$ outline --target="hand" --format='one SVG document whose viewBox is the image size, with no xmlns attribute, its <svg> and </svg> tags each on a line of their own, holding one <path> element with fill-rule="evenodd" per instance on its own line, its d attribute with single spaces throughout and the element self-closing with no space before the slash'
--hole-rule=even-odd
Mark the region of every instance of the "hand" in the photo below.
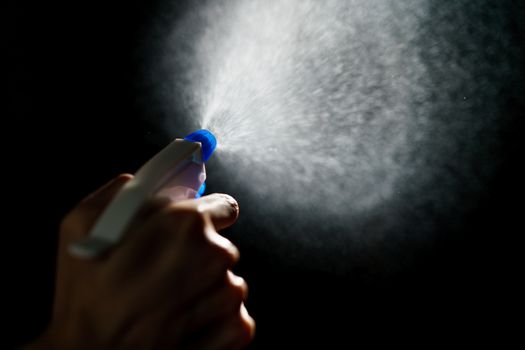
<svg viewBox="0 0 525 350">
<path fill-rule="evenodd" d="M 255 321 L 248 315 L 243 303 L 246 297 L 247 286 L 243 279 L 228 271 L 238 259 L 238 251 L 231 242 L 215 232 L 234 223 L 238 215 L 237 201 L 227 195 L 215 194 L 192 200 L 176 203 L 155 199 L 146 204 L 119 245 L 103 256 L 89 260 L 83 260 L 70 255 L 66 247 L 86 236 L 97 218 L 118 191 L 133 176 L 121 175 L 80 203 L 61 223 L 55 301 L 52 321 L 48 329 L 29 349 L 241 349 L 253 338 Z"/>
</svg>

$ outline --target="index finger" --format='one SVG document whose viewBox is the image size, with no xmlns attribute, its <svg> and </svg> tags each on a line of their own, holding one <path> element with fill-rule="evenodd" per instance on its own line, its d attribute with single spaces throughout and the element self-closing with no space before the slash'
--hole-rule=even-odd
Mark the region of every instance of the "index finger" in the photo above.
<svg viewBox="0 0 525 350">
<path fill-rule="evenodd" d="M 208 214 L 217 230 L 220 230 L 230 226 L 237 220 L 239 213 L 239 206 L 236 200 L 232 197 L 226 194 L 218 193 L 207 195 L 197 199 L 185 200 L 172 205 L 177 207 L 197 210 L 197 211 Z"/>
</svg>

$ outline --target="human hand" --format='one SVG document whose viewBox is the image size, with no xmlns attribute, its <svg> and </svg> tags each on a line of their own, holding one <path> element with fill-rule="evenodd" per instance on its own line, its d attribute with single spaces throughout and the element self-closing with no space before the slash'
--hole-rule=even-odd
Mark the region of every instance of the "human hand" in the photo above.
<svg viewBox="0 0 525 350">
<path fill-rule="evenodd" d="M 197 199 L 174 203 L 159 199 L 149 201 L 133 223 L 120 244 L 106 254 L 95 259 L 80 259 L 70 255 L 67 248 L 72 243 L 84 238 L 106 206 L 122 186 L 131 179 L 132 175 L 122 175 L 85 199 L 65 217 L 61 225 L 58 255 L 56 289 L 52 322 L 46 332 L 36 341 L 29 345 L 28 349 L 234 349 L 243 348 L 253 338 L 255 324 L 243 304 L 248 288 L 243 279 L 235 275 L 229 270 L 238 259 L 238 250 L 231 242 L 215 232 L 234 223 L 239 215 L 236 201 L 228 195 L 214 194 Z"/>
</svg>

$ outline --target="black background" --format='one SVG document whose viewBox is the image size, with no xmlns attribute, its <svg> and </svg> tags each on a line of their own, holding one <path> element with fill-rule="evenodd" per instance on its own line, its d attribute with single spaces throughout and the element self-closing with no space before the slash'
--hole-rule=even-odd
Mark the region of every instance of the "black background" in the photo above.
<svg viewBox="0 0 525 350">
<path fill-rule="evenodd" d="M 4 340 L 12 347 L 34 338 L 48 322 L 53 290 L 54 258 L 58 221 L 74 203 L 118 173 L 132 172 L 159 149 L 155 127 L 142 119 L 137 99 L 137 86 L 141 68 L 141 55 L 137 53 L 138 42 L 158 9 L 155 2 L 139 0 L 109 2 L 95 0 L 70 2 L 17 2 L 2 13 L 8 62 L 5 66 L 7 79 L 7 110 L 2 115 L 4 142 L 4 243 L 3 321 L 6 325 Z M 343 275 L 324 273 L 275 264 L 258 258 L 257 253 L 240 247 L 243 256 L 238 272 L 246 277 L 250 285 L 249 309 L 259 324 L 253 348 L 277 348 L 281 343 L 293 348 L 346 348 L 352 345 L 382 342 L 424 345 L 436 342 L 468 342 L 505 341 L 518 332 L 516 296 L 523 274 L 518 267 L 520 249 L 515 239 L 522 231 L 522 173 L 519 169 L 519 150 L 523 115 L 523 100 L 510 100 L 508 109 L 513 115 L 512 122 L 505 131 L 506 150 L 502 164 L 477 209 L 466 217 L 461 234 L 445 236 L 428 251 L 421 252 L 414 264 L 400 273 L 379 279 L 370 279 L 366 271 Z M 520 46 L 523 41 L 523 32 L 516 28 L 514 41 Z"/>
</svg>

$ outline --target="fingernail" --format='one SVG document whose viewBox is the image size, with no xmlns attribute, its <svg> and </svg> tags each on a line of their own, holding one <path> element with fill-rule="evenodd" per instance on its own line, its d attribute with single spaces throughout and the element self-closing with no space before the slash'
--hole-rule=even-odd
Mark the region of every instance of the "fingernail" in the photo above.
<svg viewBox="0 0 525 350">
<path fill-rule="evenodd" d="M 228 203 L 232 210 L 232 212 L 234 212 L 237 217 L 239 212 L 239 207 L 238 203 L 234 198 L 229 195 L 225 194 L 221 194 L 221 195 L 226 202 Z"/>
</svg>

